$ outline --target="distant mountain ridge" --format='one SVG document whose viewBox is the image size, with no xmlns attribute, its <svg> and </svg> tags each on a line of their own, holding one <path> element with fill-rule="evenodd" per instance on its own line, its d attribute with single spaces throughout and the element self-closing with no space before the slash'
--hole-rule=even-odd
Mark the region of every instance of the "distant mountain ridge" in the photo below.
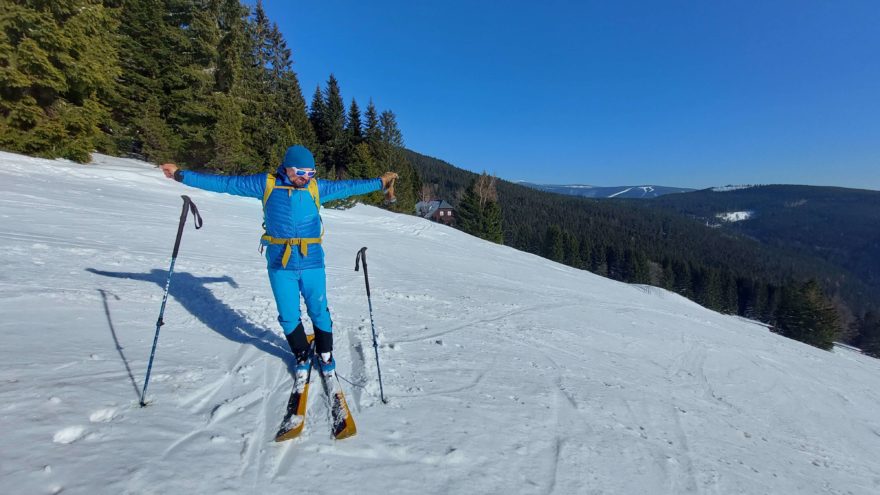
<svg viewBox="0 0 880 495">
<path fill-rule="evenodd" d="M 628 186 L 598 186 L 579 184 L 560 185 L 550 184 L 541 184 L 519 181 L 518 184 L 535 189 L 553 193 L 592 198 L 651 199 L 670 194 L 689 192 L 695 191 L 695 189 L 676 187 L 650 185 Z"/>
</svg>

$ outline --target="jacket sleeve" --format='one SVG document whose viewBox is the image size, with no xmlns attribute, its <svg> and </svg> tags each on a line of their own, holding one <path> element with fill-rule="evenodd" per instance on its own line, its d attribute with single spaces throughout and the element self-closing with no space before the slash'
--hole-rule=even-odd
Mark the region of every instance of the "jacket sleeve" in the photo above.
<svg viewBox="0 0 880 495">
<path fill-rule="evenodd" d="M 381 190 L 382 184 L 381 179 L 375 178 L 376 179 L 354 180 L 342 180 L 338 181 L 326 180 L 318 180 L 320 200 L 321 204 L 331 201 L 346 198 L 351 196 L 367 194 L 376 191 Z"/>
<path fill-rule="evenodd" d="M 205 190 L 261 199 L 266 185 L 266 174 L 260 174 L 241 176 L 226 176 L 193 172 L 194 171 L 183 171 L 181 175 L 183 184 Z"/>
</svg>

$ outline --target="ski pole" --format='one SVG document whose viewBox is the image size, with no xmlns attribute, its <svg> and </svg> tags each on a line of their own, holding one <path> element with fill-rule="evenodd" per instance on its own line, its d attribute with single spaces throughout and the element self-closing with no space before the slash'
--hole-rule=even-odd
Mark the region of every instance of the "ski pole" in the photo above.
<svg viewBox="0 0 880 495">
<path fill-rule="evenodd" d="M 381 375 L 381 369 L 379 363 L 378 346 L 376 333 L 373 318 L 373 314 L 371 300 L 370 288 L 368 276 L 366 254 L 367 247 L 363 247 L 357 252 L 355 271 L 359 271 L 359 266 L 361 261 L 363 262 L 366 290 L 368 301 L 373 340 L 373 344 L 377 365 L 378 377 L 380 389 L 380 395 L 382 402 L 387 404 L 387 400 L 384 398 L 384 394 Z"/>
<path fill-rule="evenodd" d="M 140 400 L 140 406 L 143 407 L 146 405 L 145 399 L 158 339 L 160 328 L 164 324 L 163 317 L 169 292 L 171 280 L 182 237 L 183 231 L 189 210 L 192 212 L 196 229 L 200 229 L 203 223 L 196 206 L 188 196 L 182 194 L 183 202 L 183 208 L 181 214 L 176 238 L 173 250 L 172 257 L 158 319 L 156 325 L 156 331 L 154 337 L 143 389 Z"/>
</svg>

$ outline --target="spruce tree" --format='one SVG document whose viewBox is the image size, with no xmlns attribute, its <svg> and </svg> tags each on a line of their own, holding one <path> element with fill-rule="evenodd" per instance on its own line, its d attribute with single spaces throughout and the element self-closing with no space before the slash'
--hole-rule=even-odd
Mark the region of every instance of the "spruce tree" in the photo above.
<svg viewBox="0 0 880 495">
<path fill-rule="evenodd" d="M 660 286 L 670 291 L 674 290 L 675 274 L 673 268 L 673 264 L 669 258 L 664 258 L 662 265 L 662 274 Z"/>
<path fill-rule="evenodd" d="M 580 252 L 581 268 L 587 270 L 591 270 L 592 255 L 593 249 L 590 243 L 588 238 L 582 237 L 580 240 Z"/>
<path fill-rule="evenodd" d="M 296 74 L 292 69 L 283 74 L 280 88 L 281 94 L 281 103 L 279 104 L 280 118 L 284 123 L 292 128 L 294 139 L 286 145 L 302 144 L 311 149 L 315 148 L 317 143 L 315 133 L 309 118 L 306 106 Z"/>
<path fill-rule="evenodd" d="M 755 318 L 756 299 L 757 293 L 755 280 L 748 278 L 741 277 L 736 279 L 736 284 L 738 307 L 738 314 L 739 314 L 748 318 Z"/>
<path fill-rule="evenodd" d="M 324 144 L 328 139 L 328 132 L 325 125 L 325 120 L 326 106 L 323 94 L 319 85 L 317 86 L 313 95 L 309 109 L 308 117 L 315 135 L 315 145 L 312 151 L 315 156 L 316 162 L 323 166 L 324 160 Z M 322 166 L 318 170 L 323 176 L 325 172 Z"/>
<path fill-rule="evenodd" d="M 545 238 L 544 256 L 549 259 L 560 263 L 564 261 L 565 254 L 564 237 L 564 233 L 560 226 L 553 223 L 552 225 L 548 226 Z"/>
<path fill-rule="evenodd" d="M 382 171 L 392 171 L 397 173 L 399 176 L 394 187 L 398 201 L 389 207 L 395 211 L 410 213 L 414 211 L 417 197 L 421 188 L 421 181 L 417 173 L 404 155 L 404 143 L 402 133 L 398 127 L 395 114 L 389 110 L 385 110 L 378 116 L 380 141 L 373 149 L 377 167 Z M 370 110 L 368 107 L 367 138 L 369 139 L 370 131 Z"/>
<path fill-rule="evenodd" d="M 474 180 L 464 193 L 457 212 L 457 227 L 470 234 L 497 243 L 503 243 L 502 217 L 495 187 L 496 179 L 485 172 Z M 561 247 L 562 241 L 560 233 L 559 241 Z M 560 256 L 565 256 L 561 252 Z"/>
<path fill-rule="evenodd" d="M 456 226 L 463 231 L 469 234 L 479 237 L 481 232 L 481 214 L 479 206 L 479 201 L 473 191 L 473 187 L 468 187 L 463 193 L 456 212 Z"/>
<path fill-rule="evenodd" d="M 379 176 L 383 171 L 379 170 L 370 145 L 366 140 L 359 108 L 356 101 L 352 99 L 347 118 L 346 132 L 348 136 L 348 146 L 352 149 L 347 153 L 348 159 L 347 170 L 350 178 L 371 178 Z M 385 196 L 380 193 L 373 193 L 362 199 L 369 204 L 381 204 Z M 378 118 L 375 114 L 375 108 L 373 108 L 377 136 L 381 134 L 378 129 Z"/>
<path fill-rule="evenodd" d="M 274 119 L 284 129 L 284 136 L 279 140 L 281 145 L 276 145 L 277 155 L 281 156 L 286 147 L 296 144 L 302 144 L 310 148 L 315 147 L 315 135 L 309 120 L 306 107 L 297 76 L 292 67 L 291 51 L 288 47 L 276 24 L 273 24 L 270 36 L 272 57 L 270 63 L 272 68 L 273 92 L 275 102 L 272 109 L 274 113 Z"/>
<path fill-rule="evenodd" d="M 247 163 L 248 155 L 245 149 L 244 138 L 242 134 L 242 114 L 234 96 L 218 92 L 214 99 L 215 111 L 218 118 L 212 131 L 214 147 L 214 157 L 210 163 L 211 167 L 218 171 L 229 174 L 238 174 L 248 171 Z"/>
<path fill-rule="evenodd" d="M 607 245 L 605 251 L 605 262 L 607 269 L 607 276 L 612 279 L 617 280 L 622 280 L 622 266 L 621 268 L 622 256 L 616 245 Z"/>
<path fill-rule="evenodd" d="M 649 281 L 649 269 L 646 257 L 641 252 L 631 249 L 627 249 L 624 253 L 622 264 L 622 279 L 628 283 L 647 284 Z"/>
<path fill-rule="evenodd" d="M 266 169 L 268 164 L 263 162 L 269 160 L 261 135 L 254 132 L 259 125 L 259 113 L 264 107 L 257 102 L 254 86 L 259 79 L 259 73 L 255 65 L 255 57 L 248 19 L 249 11 L 236 0 L 220 0 L 218 22 L 220 29 L 220 37 L 216 75 L 216 88 L 219 93 L 214 99 L 214 108 L 217 113 L 215 126 L 211 133 L 212 141 L 216 154 L 214 160 L 215 166 L 222 164 L 221 170 L 231 173 L 255 172 Z"/>
<path fill-rule="evenodd" d="M 720 275 L 721 287 L 721 305 L 719 311 L 726 314 L 738 314 L 739 310 L 737 288 L 737 284 L 736 280 L 731 272 L 725 271 Z"/>
<path fill-rule="evenodd" d="M 382 143 L 382 131 L 380 127 L 379 116 L 378 112 L 371 98 L 365 116 L 364 139 L 371 148 L 374 156 L 378 155 L 378 149 Z"/>
<path fill-rule="evenodd" d="M 590 264 L 590 271 L 600 276 L 607 277 L 609 273 L 607 262 L 607 247 L 603 244 L 600 243 L 593 248 Z"/>
<path fill-rule="evenodd" d="M 140 107 L 140 112 L 132 121 L 134 128 L 137 129 L 138 151 L 148 160 L 158 163 L 175 160 L 175 136 L 162 115 L 160 102 L 158 96 L 150 96 Z"/>
<path fill-rule="evenodd" d="M 217 22 L 218 11 L 216 1 L 194 0 L 168 0 L 170 13 L 166 17 L 169 29 L 174 33 L 175 47 L 168 62 L 168 67 L 162 77 L 164 81 L 166 100 L 163 111 L 165 120 L 177 139 L 174 159 L 180 163 L 196 166 L 203 166 L 213 158 L 214 152 L 211 130 L 218 118 L 214 106 L 215 79 L 213 74 L 217 66 L 217 46 L 221 37 Z"/>
<path fill-rule="evenodd" d="M 838 312 L 827 298 L 823 295 L 819 286 L 815 279 L 802 284 L 791 284 L 784 288 L 777 314 L 777 324 L 782 334 L 790 338 L 827 350 L 831 348 L 840 331 L 840 325 Z"/>
<path fill-rule="evenodd" d="M 346 113 L 339 83 L 333 74 L 330 74 L 324 94 L 324 112 L 322 116 L 326 133 L 325 137 L 326 141 L 331 142 L 337 139 L 344 133 L 346 121 Z"/>
<path fill-rule="evenodd" d="M 672 264 L 674 278 L 672 290 L 685 297 L 691 298 L 693 297 L 692 278 L 689 264 L 679 260 L 675 260 Z"/>
<path fill-rule="evenodd" d="M 159 0 L 129 0 L 120 11 L 119 42 L 119 61 L 121 70 L 114 93 L 108 103 L 112 110 L 113 123 L 109 132 L 119 153 L 139 155 L 148 160 L 159 161 L 159 157 L 154 155 L 168 156 L 172 154 L 170 139 L 163 137 L 171 134 L 162 115 L 162 104 L 158 97 L 164 94 L 160 77 L 166 72 L 163 64 L 171 50 L 163 48 L 167 40 L 164 16 L 166 10 L 163 2 Z M 144 150 L 145 139 L 149 140 L 146 153 Z"/>
<path fill-rule="evenodd" d="M 338 81 L 332 73 L 328 79 L 326 89 L 324 93 L 324 102 L 322 120 L 322 126 L 325 134 L 323 143 L 324 153 L 324 164 L 333 179 L 347 177 L 348 173 L 347 169 L 349 160 L 348 136 L 345 131 L 346 125 L 346 112 Z"/>
<path fill-rule="evenodd" d="M 499 202 L 497 201 L 491 201 L 486 205 L 485 214 L 485 239 L 502 245 L 504 242 L 503 223 L 502 212 Z"/>
<path fill-rule="evenodd" d="M 384 171 L 380 171 L 376 162 L 375 162 L 369 146 L 364 141 L 354 146 L 349 165 L 349 170 L 350 177 L 363 179 L 378 177 Z M 366 204 L 381 205 L 384 201 L 384 195 L 381 191 L 377 191 L 365 196 L 361 196 L 358 198 Z"/>
<path fill-rule="evenodd" d="M 100 0 L 71 0 L 64 2 L 36 2 L 20 0 L 6 0 L 0 18 L 0 149 L 47 157 L 63 157 L 82 162 L 90 160 L 90 153 L 103 138 L 101 127 L 109 127 L 109 112 L 106 104 L 114 90 L 114 81 L 120 72 L 117 57 L 116 29 L 118 24 L 110 10 Z"/>
<path fill-rule="evenodd" d="M 261 68 L 265 68 L 269 67 L 270 59 L 273 58 L 272 50 L 273 44 L 271 39 L 272 27 L 269 19 L 264 10 L 262 0 L 257 0 L 254 10 L 250 31 L 253 38 L 253 45 L 255 65 Z"/>
<path fill-rule="evenodd" d="M 765 297 L 757 299 L 759 300 L 761 311 L 759 314 L 761 315 L 760 320 L 768 323 L 775 324 L 779 305 L 782 298 L 782 289 L 780 286 L 769 284 L 765 284 L 758 288 L 762 290 L 761 294 Z"/>
<path fill-rule="evenodd" d="M 563 237 L 565 257 L 563 262 L 567 265 L 572 267 L 579 268 L 582 266 L 581 257 L 580 243 L 577 237 L 576 237 L 570 232 L 566 230 Z"/>
<path fill-rule="evenodd" d="M 382 138 L 382 142 L 392 147 L 401 148 L 403 147 L 403 139 L 401 131 L 398 127 L 395 114 L 389 110 L 385 110 L 380 115 L 379 119 Z"/>
<path fill-rule="evenodd" d="M 216 72 L 216 89 L 220 92 L 227 94 L 239 94 L 243 92 L 244 78 L 244 54 L 248 49 L 246 18 L 248 10 L 240 4 L 238 0 L 220 0 L 221 4 L 218 9 L 218 24 L 221 35 L 218 47 L 218 62 Z"/>
<path fill-rule="evenodd" d="M 243 123 L 248 137 L 247 144 L 252 149 L 265 170 L 272 168 L 277 162 L 283 146 L 281 142 L 292 140 L 289 130 L 280 119 L 277 111 L 278 95 L 277 72 L 271 65 L 273 60 L 278 61 L 273 49 L 280 47 L 273 38 L 273 28 L 262 6 L 262 0 L 257 0 L 253 14 L 246 24 L 248 36 L 248 49 L 244 55 L 244 93 L 239 95 L 246 103 L 243 106 Z"/>
<path fill-rule="evenodd" d="M 874 357 L 880 358 L 880 314 L 869 310 L 859 322 L 859 338 L 858 345 L 865 353 Z"/>
<path fill-rule="evenodd" d="M 353 97 L 349 107 L 346 125 L 346 131 L 349 141 L 352 145 L 356 145 L 363 141 L 363 134 L 360 110 L 355 99 Z"/>
</svg>

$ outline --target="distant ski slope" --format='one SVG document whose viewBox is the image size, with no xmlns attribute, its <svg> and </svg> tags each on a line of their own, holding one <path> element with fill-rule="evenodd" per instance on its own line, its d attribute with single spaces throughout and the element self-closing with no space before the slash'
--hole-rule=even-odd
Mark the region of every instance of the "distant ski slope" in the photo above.
<svg viewBox="0 0 880 495">
<path fill-rule="evenodd" d="M 692 189 L 673 187 L 645 185 L 639 186 L 595 186 L 574 184 L 570 185 L 537 184 L 521 181 L 518 184 L 540 190 L 562 194 L 595 198 L 615 198 L 646 199 L 653 198 L 669 194 L 679 193 L 693 191 Z"/>
<path fill-rule="evenodd" d="M 278 445 L 271 441 L 291 385 L 288 354 L 257 245 L 261 220 L 260 201 L 192 190 L 168 180 L 146 163 L 97 156 L 92 166 L 0 153 L 0 350 L 0 417 L 3 427 L 0 467 L 4 493 L 402 493 L 433 494 L 516 493 L 669 493 L 873 494 L 880 489 L 880 362 L 851 352 L 829 353 L 771 334 L 762 325 L 714 313 L 665 290 L 623 284 L 477 239 L 433 222 L 361 205 L 347 211 L 324 210 L 329 300 L 334 320 L 339 370 L 358 424 L 358 436 L 339 442 L 332 441 L 320 393 L 313 394 L 304 437 Z M 150 407 L 137 407 L 183 195 L 190 194 L 206 220 L 203 230 L 186 227 L 150 384 Z M 388 406 L 380 403 L 362 272 L 353 272 L 355 252 L 366 245 Z"/>
</svg>

